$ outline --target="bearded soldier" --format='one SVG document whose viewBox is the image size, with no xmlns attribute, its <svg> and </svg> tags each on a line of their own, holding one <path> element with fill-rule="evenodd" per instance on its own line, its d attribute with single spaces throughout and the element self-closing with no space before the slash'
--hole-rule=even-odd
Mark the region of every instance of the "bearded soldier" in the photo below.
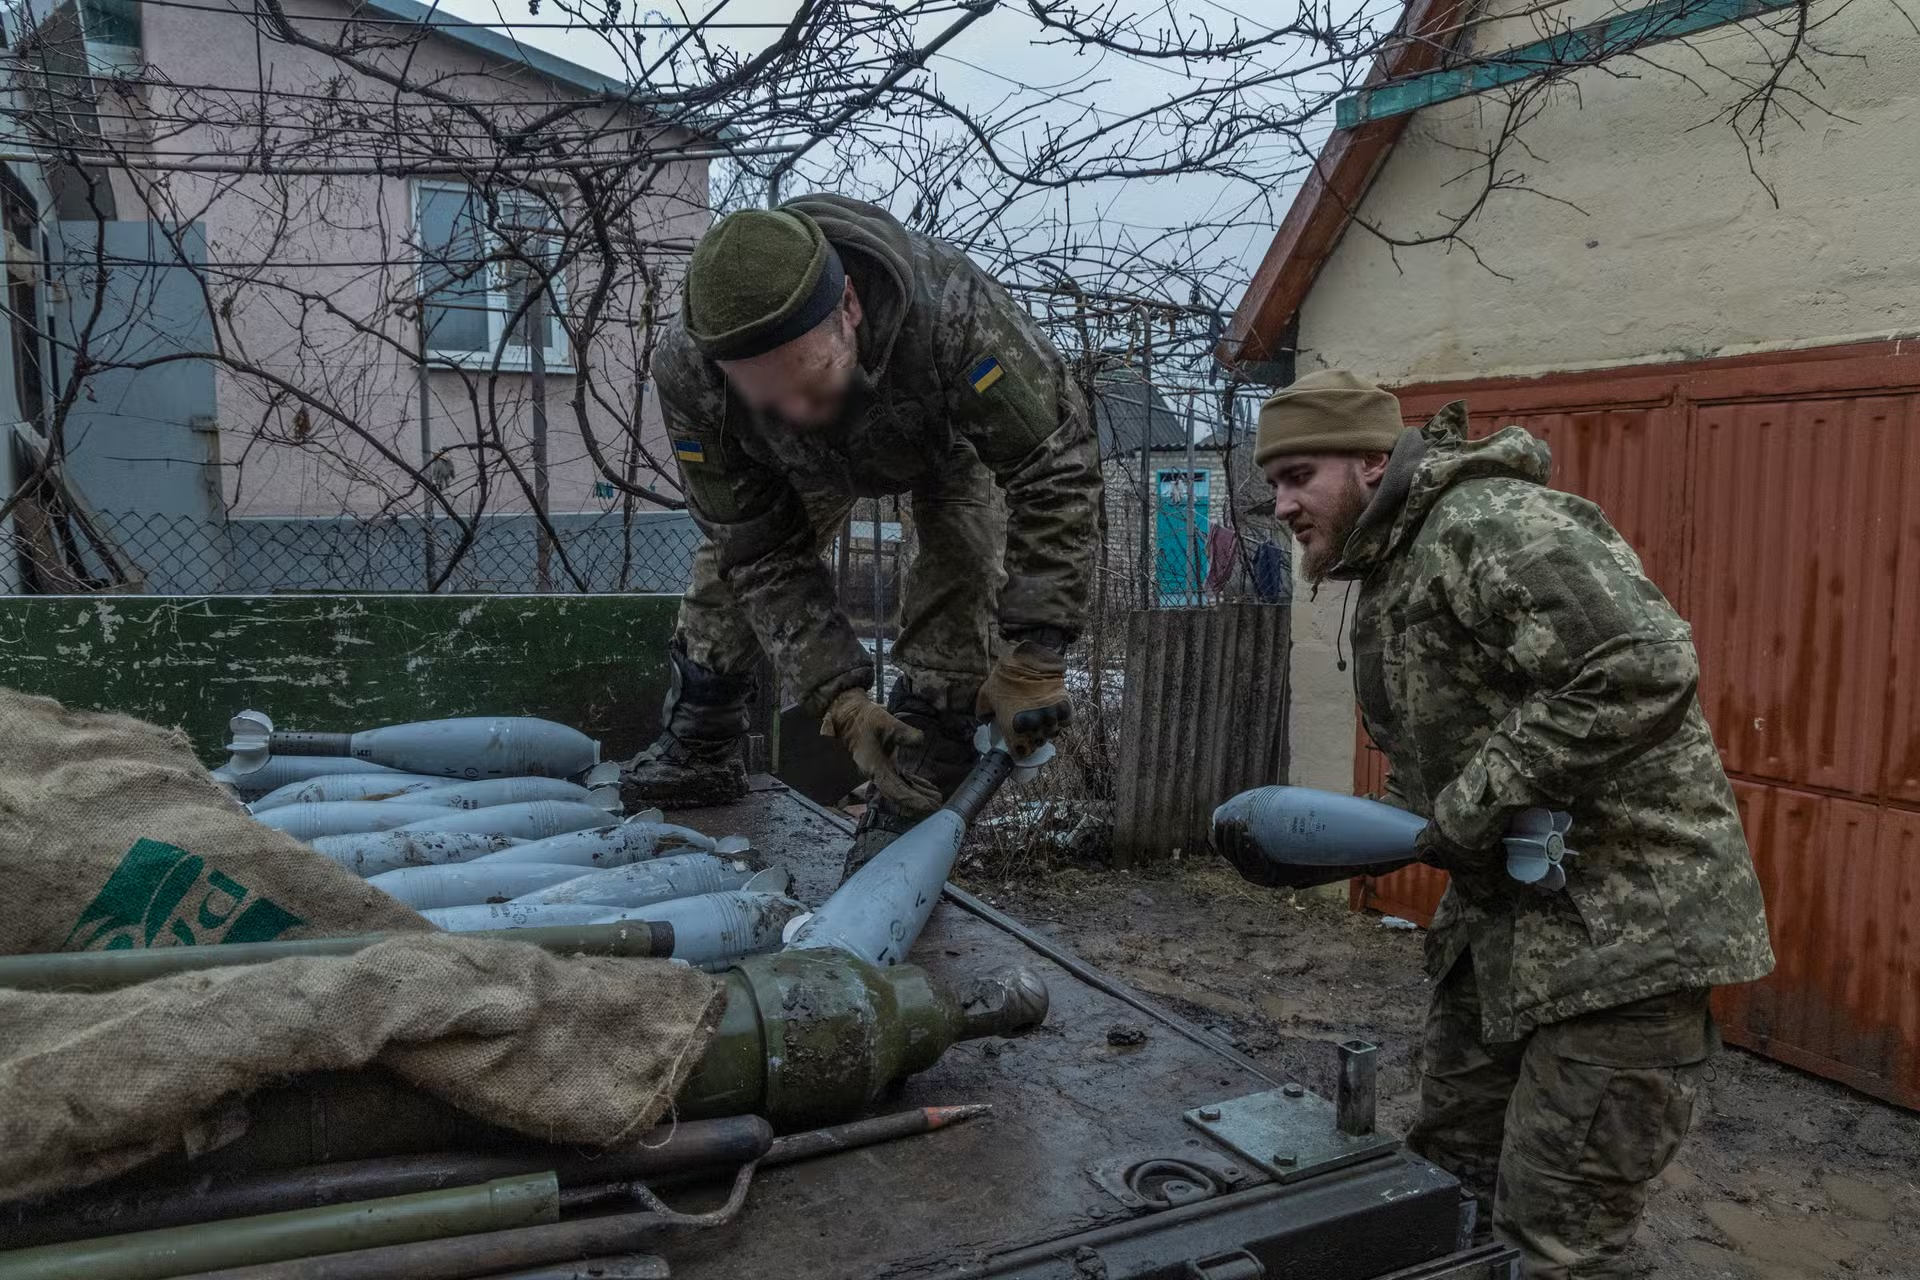
<svg viewBox="0 0 1920 1280">
<path fill-rule="evenodd" d="M 862 820 L 847 867 L 852 870 L 939 803 L 971 766 L 973 729 L 985 717 L 1022 753 L 1036 748 L 1068 720 L 1064 654 L 1085 624 L 1103 488 L 1090 412 L 1057 351 L 1025 311 L 961 251 L 909 230 L 882 209 L 847 198 L 813 194 L 772 210 L 739 211 L 716 222 L 694 249 L 681 314 L 657 353 L 655 380 L 689 507 L 703 535 L 671 648 L 672 672 L 661 737 L 629 765 L 622 788 L 628 804 L 673 807 L 727 801 L 746 791 L 740 752 L 758 655 L 770 656 L 784 692 L 845 746 L 879 793 Z M 882 706 L 872 699 L 873 661 L 840 608 L 823 554 L 857 499 L 909 493 L 917 542 L 891 656 L 900 673 Z"/>
<path fill-rule="evenodd" d="M 1423 429 L 1404 429 L 1397 399 L 1345 372 L 1306 375 L 1265 403 L 1260 416 L 1255 458 L 1275 487 L 1275 513 L 1300 539 L 1306 577 L 1358 584 L 1353 643 L 1356 692 L 1366 729 L 1390 762 L 1390 800 L 1429 819 L 1417 843 L 1423 859 L 1452 877 L 1427 939 L 1427 970 L 1434 987 L 1425 1034 L 1421 1108 L 1408 1145 L 1458 1176 L 1491 1215 L 1492 1229 L 1520 1249 L 1528 1277 L 1619 1277 L 1652 1180 L 1671 1161 L 1690 1123 L 1698 1078 L 1718 1042 L 1707 999 L 1713 986 L 1758 980 L 1773 967 L 1762 900 L 1730 787 L 1696 696 L 1699 665 L 1688 627 L 1642 570 L 1639 559 L 1592 502 L 1548 488 L 1549 448 L 1518 425 L 1469 441 L 1464 403 L 1449 404 Z M 1500 841 L 1513 817 L 1532 807 L 1571 813 L 1565 891 L 1543 894 L 1506 876 Z M 1251 879 L 1264 872 L 1249 850 L 1233 850 Z"/>
</svg>

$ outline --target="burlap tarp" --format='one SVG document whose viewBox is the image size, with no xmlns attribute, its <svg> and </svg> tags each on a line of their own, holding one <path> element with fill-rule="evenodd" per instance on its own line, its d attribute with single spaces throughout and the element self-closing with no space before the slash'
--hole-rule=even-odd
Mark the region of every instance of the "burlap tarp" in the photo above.
<svg viewBox="0 0 1920 1280">
<path fill-rule="evenodd" d="M 556 957 L 527 945 L 441 935 L 415 913 L 294 840 L 255 824 L 197 763 L 183 735 L 126 717 L 66 710 L 54 701 L 0 689 L 0 951 L 14 953 L 292 939 L 357 933 L 419 931 L 344 958 L 303 958 L 184 974 L 109 993 L 0 992 L 0 1200 L 95 1182 L 162 1154 L 232 1138 L 231 1100 L 295 1074 L 376 1064 L 486 1120 L 551 1141 L 610 1146 L 640 1135 L 661 1116 L 711 1036 L 722 1005 L 720 984 L 693 970 L 661 961 Z"/>
</svg>

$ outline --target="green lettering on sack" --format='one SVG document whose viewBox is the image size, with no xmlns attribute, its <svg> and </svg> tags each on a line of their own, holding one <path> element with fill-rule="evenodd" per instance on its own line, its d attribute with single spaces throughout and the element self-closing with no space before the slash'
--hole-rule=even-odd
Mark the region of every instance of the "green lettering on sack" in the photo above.
<svg viewBox="0 0 1920 1280">
<path fill-rule="evenodd" d="M 288 929 L 303 923 L 302 919 L 269 900 L 257 897 L 246 908 L 220 941 L 226 943 L 260 942 L 273 940 Z"/>
<path fill-rule="evenodd" d="M 204 860 L 189 854 L 180 857 L 149 901 L 144 922 L 143 946 L 151 946 L 156 934 L 165 927 L 183 898 L 200 877 L 205 865 Z"/>
<path fill-rule="evenodd" d="M 180 945 L 208 945 L 271 940 L 305 921 L 221 871 L 207 869 L 205 859 L 163 842 L 144 838 L 136 841 L 68 934 L 62 949 L 125 949 L 150 946 L 163 931 Z M 189 898 L 196 888 L 203 889 L 197 900 Z"/>
<path fill-rule="evenodd" d="M 208 876 L 210 891 L 201 901 L 198 911 L 198 921 L 201 928 L 208 930 L 217 929 L 231 918 L 248 892 L 246 888 L 218 871 L 212 871 Z M 224 911 L 215 911 L 217 894 L 223 899 Z"/>
</svg>

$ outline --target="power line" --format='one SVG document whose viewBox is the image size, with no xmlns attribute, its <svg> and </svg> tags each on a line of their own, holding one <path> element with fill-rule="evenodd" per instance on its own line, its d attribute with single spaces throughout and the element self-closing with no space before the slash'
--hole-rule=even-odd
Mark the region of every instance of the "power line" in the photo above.
<svg viewBox="0 0 1920 1280">
<path fill-rule="evenodd" d="M 520 30 L 607 31 L 785 30 L 791 22 L 708 21 L 678 22 L 605 22 L 584 18 L 567 21 L 505 20 L 477 22 L 449 16 L 439 21 L 355 14 L 336 17 L 301 14 L 289 15 L 290 21 L 302 24 L 387 27 L 401 27 L 431 31 Z M 167 8 L 255 19 L 257 15 L 229 5 L 194 3 L 190 0 L 140 0 L 143 8 Z M 906 15 L 888 11 L 854 22 L 858 25 L 886 25 Z M 951 12 L 969 7 L 962 3 L 915 9 L 910 16 Z"/>
<path fill-rule="evenodd" d="M 414 109 L 452 110 L 452 105 L 438 100 L 406 101 L 395 95 L 419 95 L 441 83 L 484 79 L 504 84 L 497 67 L 441 73 L 413 88 L 369 86 L 380 90 L 380 96 L 359 97 L 276 88 L 241 87 L 225 84 L 175 81 L 164 77 L 141 75 L 99 76 L 89 72 L 61 71 L 36 62 L 26 53 L 0 50 L 0 65 L 17 64 L 18 74 L 33 80 L 49 79 L 75 82 L 89 91 L 102 82 L 131 87 L 166 89 L 187 92 L 222 93 L 256 101 L 272 97 L 329 104 L 345 103 Z M 503 108 L 604 107 L 624 102 L 636 110 L 652 108 L 630 95 L 582 95 L 563 98 L 506 98 L 495 100 L 470 99 L 465 105 Z M 841 73 L 895 65 L 891 54 L 877 53 L 871 57 L 839 64 L 835 70 Z M 677 121 L 670 116 L 658 116 L 659 123 L 695 129 L 708 121 Z M 92 107 L 92 99 L 84 92 L 73 93 L 71 101 Z M 531 73 L 549 79 L 529 64 L 515 63 Z M 850 90 L 865 86 L 846 86 Z"/>
<path fill-rule="evenodd" d="M 375 259 L 352 259 L 227 261 L 189 262 L 176 259 L 141 258 L 128 256 L 83 254 L 69 259 L 10 257 L 7 262 L 47 270 L 69 270 L 87 267 L 177 269 L 223 273 L 268 270 L 300 271 L 323 269 L 370 269 L 392 267 L 416 268 L 420 262 L 420 254 L 410 251 L 404 256 Z M 428 260 L 429 266 L 480 266 L 502 260 L 493 255 L 475 258 L 435 255 Z M 644 248 L 675 256 L 690 254 L 693 246 L 690 242 L 655 242 Z M 580 262 L 577 254 L 571 261 Z"/>
<path fill-rule="evenodd" d="M 62 160 L 69 150 L 84 160 L 107 161 L 117 170 L 229 176 L 280 177 L 369 177 L 399 179 L 430 177 L 466 178 L 480 174 L 555 174 L 623 168 L 645 163 L 684 163 L 760 154 L 783 154 L 786 148 L 746 148 L 707 154 L 609 157 L 591 160 L 537 159 L 514 161 L 499 157 L 462 162 L 458 158 L 440 157 L 411 161 L 397 158 L 387 163 L 377 159 L 357 164 L 339 163 L 324 165 L 264 161 L 195 163 L 148 161 L 102 149 L 51 147 L 41 151 L 0 152 L 0 161 L 38 164 Z"/>
<path fill-rule="evenodd" d="M 466 162 L 481 166 L 505 149 L 485 153 L 460 151 L 463 145 L 482 146 L 493 141 L 484 136 L 416 138 L 401 128 L 365 126 L 288 126 L 273 122 L 266 127 L 273 144 L 264 153 L 256 140 L 260 126 L 243 122 L 194 121 L 183 118 L 171 122 L 183 129 L 203 130 L 215 135 L 199 147 L 161 147 L 134 142 L 123 149 L 108 143 L 77 140 L 25 144 L 30 150 L 45 151 L 50 157 L 67 151 L 116 157 L 129 154 L 144 161 L 164 158 L 205 159 L 242 154 L 282 156 L 289 160 L 386 161 L 410 154 L 435 158 L 447 163 Z M 690 148 L 676 144 L 653 150 L 643 142 L 634 149 L 620 152 L 600 151 L 589 156 L 609 161 L 692 161 L 785 153 L 787 145 Z M 624 135 L 643 131 L 622 129 L 599 132 L 540 133 L 539 141 L 545 149 L 564 144 L 622 143 Z M 320 138 L 338 136 L 372 150 L 351 150 L 318 146 L 314 140 L 277 136 L 289 133 Z M 226 132 L 254 136 L 243 146 L 223 146 Z"/>
</svg>

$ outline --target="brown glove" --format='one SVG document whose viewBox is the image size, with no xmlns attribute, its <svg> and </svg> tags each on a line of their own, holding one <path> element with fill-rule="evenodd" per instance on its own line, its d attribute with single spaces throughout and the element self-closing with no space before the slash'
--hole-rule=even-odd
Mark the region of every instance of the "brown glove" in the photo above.
<svg viewBox="0 0 1920 1280">
<path fill-rule="evenodd" d="M 823 715 L 820 727 L 822 735 L 842 740 L 860 771 L 872 780 L 877 790 L 909 816 L 921 818 L 939 809 L 942 798 L 937 789 L 919 777 L 902 773 L 895 764 L 894 753 L 900 747 L 916 745 L 923 740 L 923 733 L 899 720 L 883 707 L 875 703 L 865 688 L 845 690 L 834 698 Z"/>
<path fill-rule="evenodd" d="M 1070 721 L 1071 710 L 1064 679 L 1066 662 L 1060 655 L 1032 641 L 1024 641 L 1000 659 L 982 685 L 976 701 L 976 715 L 991 720 L 1017 760 L 1036 751 Z"/>
</svg>

